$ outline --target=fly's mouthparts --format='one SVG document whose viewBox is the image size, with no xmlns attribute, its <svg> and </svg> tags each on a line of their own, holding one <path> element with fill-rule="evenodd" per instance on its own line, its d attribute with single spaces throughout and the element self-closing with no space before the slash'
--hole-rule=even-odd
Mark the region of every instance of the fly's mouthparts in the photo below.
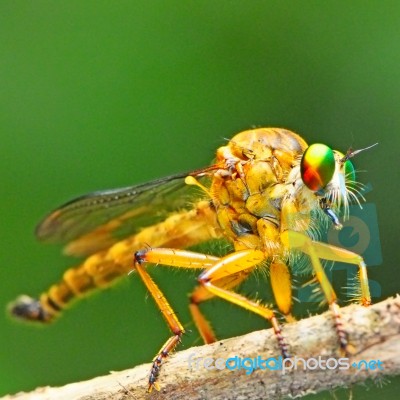
<svg viewBox="0 0 400 400">
<path fill-rule="evenodd" d="M 320 205 L 325 214 L 330 218 L 336 230 L 340 230 L 344 227 L 343 226 L 340 222 L 339 219 L 335 213 L 330 207 L 326 198 L 322 198 L 320 201 Z"/>
<path fill-rule="evenodd" d="M 328 216 L 331 220 L 334 225 L 334 228 L 337 230 L 341 230 L 343 226 L 340 222 L 338 218 L 331 208 L 327 207 L 323 209 L 324 211 Z"/>
</svg>

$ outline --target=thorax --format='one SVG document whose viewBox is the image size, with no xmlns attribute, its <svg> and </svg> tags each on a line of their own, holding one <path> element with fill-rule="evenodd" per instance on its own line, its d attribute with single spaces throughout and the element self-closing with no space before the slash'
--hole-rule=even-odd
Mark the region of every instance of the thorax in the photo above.
<svg viewBox="0 0 400 400">
<path fill-rule="evenodd" d="M 297 187 L 299 176 L 299 160 L 307 145 L 305 141 L 295 133 L 281 129 L 257 129 L 242 132 L 234 137 L 227 145 L 217 149 L 217 163 L 222 167 L 214 174 L 210 190 L 218 221 L 226 236 L 234 242 L 236 248 L 255 248 L 264 249 L 273 246 L 279 247 L 279 235 L 282 223 L 282 207 L 285 200 L 291 198 L 299 203 L 297 209 L 305 211 L 307 201 Z"/>
</svg>

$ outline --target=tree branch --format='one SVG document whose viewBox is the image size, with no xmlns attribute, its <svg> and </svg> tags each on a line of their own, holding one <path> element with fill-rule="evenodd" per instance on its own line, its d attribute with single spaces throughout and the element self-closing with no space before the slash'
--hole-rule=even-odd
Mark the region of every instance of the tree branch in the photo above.
<svg viewBox="0 0 400 400">
<path fill-rule="evenodd" d="M 162 399 L 257 399 L 261 398 L 276 399 L 286 396 L 298 397 L 308 394 L 350 385 L 370 379 L 377 379 L 385 375 L 400 375 L 400 295 L 367 308 L 353 305 L 341 309 L 343 324 L 354 352 L 349 361 L 349 368 L 303 370 L 303 361 L 298 361 L 297 368 L 284 373 L 280 370 L 258 369 L 247 375 L 244 369 L 232 371 L 226 368 L 209 370 L 204 366 L 204 359 L 211 358 L 249 357 L 278 358 L 279 351 L 272 329 L 258 331 L 239 337 L 229 339 L 210 345 L 195 347 L 176 353 L 165 362 L 159 381 L 161 388 L 160 392 L 146 393 L 148 375 L 150 368 L 149 364 L 141 365 L 129 370 L 113 373 L 84 382 L 70 384 L 57 388 L 46 387 L 37 389 L 32 392 L 3 397 L 3 400 L 52 400 L 61 399 L 69 400 L 78 399 L 83 400 Z M 289 346 L 293 361 L 295 356 L 307 359 L 320 357 L 324 360 L 343 357 L 340 353 L 331 313 L 326 313 L 283 326 L 283 333 Z M 368 371 L 363 362 L 359 369 L 351 365 L 362 360 L 381 360 L 370 364 Z M 328 365 L 334 368 L 335 361 L 331 360 Z M 192 354 L 191 369 L 188 359 Z M 272 367 L 276 364 L 271 361 L 268 363 Z"/>
</svg>

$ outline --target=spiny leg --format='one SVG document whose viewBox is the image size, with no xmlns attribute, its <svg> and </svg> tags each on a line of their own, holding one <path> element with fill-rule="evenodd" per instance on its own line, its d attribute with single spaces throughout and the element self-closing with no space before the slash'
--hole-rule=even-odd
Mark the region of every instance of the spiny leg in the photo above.
<svg viewBox="0 0 400 400">
<path fill-rule="evenodd" d="M 271 260 L 269 267 L 269 275 L 271 286 L 275 300 L 279 310 L 285 317 L 288 322 L 293 322 L 295 318 L 291 315 L 292 301 L 292 279 L 289 268 L 282 258 L 277 255 L 282 254 L 282 248 L 280 240 L 280 229 L 279 224 L 275 221 L 261 218 L 257 222 L 257 228 L 261 241 L 264 245 L 264 250 L 265 252 Z"/>
<path fill-rule="evenodd" d="M 153 361 L 149 378 L 149 384 L 148 391 L 150 392 L 154 386 L 158 391 L 159 389 L 156 382 L 159 376 L 163 359 L 167 357 L 175 348 L 180 341 L 184 331 L 184 329 L 170 305 L 161 291 L 150 276 L 140 264 L 138 261 L 134 263 L 136 270 L 152 296 L 166 321 L 173 334 L 160 349 Z"/>
<path fill-rule="evenodd" d="M 271 285 L 275 300 L 277 305 L 279 309 L 284 315 L 288 323 L 289 322 L 293 322 L 295 320 L 291 313 L 292 303 L 292 292 L 291 277 L 289 269 L 287 265 L 280 260 L 272 261 L 269 268 Z"/>
<path fill-rule="evenodd" d="M 196 287 L 190 296 L 190 301 L 189 308 L 194 322 L 205 344 L 209 344 L 218 340 L 208 320 L 204 316 L 199 307 L 200 303 L 204 302 L 215 297 L 213 294 L 208 291 L 205 287 L 200 285 Z M 231 275 L 225 278 L 219 279 L 216 285 L 228 289 L 234 288 L 244 281 L 250 275 L 245 271 L 241 271 L 235 275 Z"/>
<path fill-rule="evenodd" d="M 361 294 L 360 303 L 365 306 L 369 306 L 371 303 L 371 298 L 368 281 L 366 264 L 361 256 L 351 251 L 328 244 L 321 242 L 313 241 L 309 238 L 308 238 L 310 242 L 312 242 L 316 257 L 331 261 L 347 263 L 357 265 L 359 269 L 358 275 Z M 282 212 L 281 231 L 282 235 L 281 239 L 284 244 L 286 242 L 287 248 L 296 247 L 296 235 L 305 235 L 301 233 L 309 227 L 310 223 L 310 216 L 299 212 L 299 206 L 293 201 L 286 201 L 283 206 Z M 292 229 L 294 225 L 297 229 Z M 299 243 L 303 243 L 301 239 Z"/>
<path fill-rule="evenodd" d="M 248 249 L 234 252 L 215 261 L 215 258 L 211 264 L 206 266 L 206 269 L 198 278 L 200 285 L 213 295 L 215 295 L 255 313 L 270 321 L 274 329 L 282 354 L 285 358 L 289 357 L 287 346 L 282 336 L 279 324 L 272 310 L 267 307 L 238 294 L 217 285 L 222 282 L 230 276 L 236 275 L 242 272 L 246 274 L 250 273 L 259 264 L 265 260 L 264 252 Z M 187 268 L 199 267 L 194 265 L 193 258 L 186 258 L 186 251 L 167 249 L 152 249 L 137 253 L 137 262 L 149 262 Z M 200 258 L 205 256 L 201 254 L 197 254 Z"/>
<path fill-rule="evenodd" d="M 318 258 L 321 258 L 327 260 L 352 264 L 357 265 L 359 269 L 358 275 L 361 292 L 361 296 L 360 301 L 361 305 L 366 306 L 372 305 L 371 298 L 368 281 L 366 264 L 361 256 L 351 251 L 345 249 L 321 242 L 312 242 L 314 250 Z"/>
<path fill-rule="evenodd" d="M 219 259 L 218 257 L 184 250 L 178 250 L 161 248 L 139 251 L 135 254 L 136 260 L 141 263 L 150 263 L 157 264 L 160 266 L 164 265 L 178 267 L 200 269 L 207 269 L 214 265 Z M 201 296 L 201 302 L 204 296 L 211 298 L 214 296 L 203 288 L 199 287 L 195 289 L 194 293 L 196 293 L 195 297 L 191 296 L 190 310 L 195 323 L 201 335 L 206 343 L 211 343 L 217 340 L 216 339 L 211 327 L 208 322 L 201 313 L 197 305 L 197 295 Z M 203 334 L 204 329 L 210 333 L 206 332 Z M 199 292 L 205 292 L 200 294 Z"/>
<path fill-rule="evenodd" d="M 204 316 L 199 307 L 199 304 L 214 297 L 214 296 L 203 287 L 201 286 L 197 286 L 190 296 L 189 309 L 193 320 L 205 344 L 209 344 L 217 341 L 217 338 L 212 327 L 209 322 Z"/>
<path fill-rule="evenodd" d="M 242 250 L 230 254 L 224 257 L 212 267 L 202 273 L 198 279 L 201 285 L 207 289 L 211 293 L 243 308 L 253 312 L 270 321 L 274 330 L 283 358 L 289 358 L 288 347 L 282 335 L 281 329 L 273 310 L 263 305 L 249 299 L 237 293 L 222 287 L 217 286 L 218 282 L 222 278 L 235 274 L 241 271 L 251 271 L 258 265 L 265 260 L 264 253 L 258 250 Z"/>
<path fill-rule="evenodd" d="M 224 289 L 214 285 L 211 281 L 208 281 L 209 278 L 201 278 L 200 276 L 199 280 L 204 286 L 206 289 L 215 295 L 241 307 L 248 310 L 253 312 L 270 321 L 274 330 L 278 343 L 283 358 L 289 358 L 288 346 L 285 341 L 278 321 L 273 311 L 269 308 L 247 298 L 235 292 L 228 290 Z"/>
<path fill-rule="evenodd" d="M 149 393 L 153 388 L 159 389 L 157 382 L 163 360 L 174 350 L 181 340 L 181 338 L 185 331 L 172 308 L 161 291 L 142 265 L 145 263 L 152 263 L 171 266 L 189 268 L 200 269 L 209 268 L 218 261 L 217 257 L 202 254 L 184 250 L 161 249 L 149 249 L 136 252 L 134 266 L 145 285 L 155 301 L 173 334 L 165 343 L 161 348 L 153 360 L 153 362 L 149 377 L 149 385 L 148 389 Z"/>
<path fill-rule="evenodd" d="M 288 322 L 293 322 L 294 318 L 291 314 L 292 298 L 291 277 L 287 265 L 279 261 L 271 263 L 269 268 L 271 284 L 276 302 L 279 309 L 284 315 Z M 196 326 L 203 340 L 206 344 L 215 342 L 217 339 L 213 330 L 210 324 L 200 311 L 199 304 L 208 300 L 215 296 L 203 286 L 197 286 L 190 297 L 190 302 L 189 307 Z M 223 278 L 214 283 L 217 287 L 222 287 L 226 289 L 232 289 L 244 281 L 248 276 L 250 272 L 242 271 L 240 273 Z"/>
<path fill-rule="evenodd" d="M 330 246 L 320 242 L 314 242 L 306 235 L 302 233 L 293 231 L 286 231 L 282 236 L 282 242 L 289 248 L 300 250 L 309 256 L 317 279 L 327 300 L 334 319 L 335 328 L 338 336 L 340 346 L 346 355 L 350 353 L 350 351 L 346 332 L 344 331 L 340 313 L 340 309 L 337 303 L 337 297 L 329 280 L 321 264 L 320 259 L 324 253 L 324 251 Z M 333 260 L 333 258 L 329 258 L 328 259 Z"/>
</svg>

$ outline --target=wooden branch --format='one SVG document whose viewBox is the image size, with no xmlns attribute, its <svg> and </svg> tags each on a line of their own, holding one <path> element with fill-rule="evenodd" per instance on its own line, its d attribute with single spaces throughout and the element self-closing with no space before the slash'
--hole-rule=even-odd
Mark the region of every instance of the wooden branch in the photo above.
<svg viewBox="0 0 400 400">
<path fill-rule="evenodd" d="M 272 357 L 278 358 L 279 354 L 274 334 L 271 329 L 254 332 L 243 336 L 229 339 L 210 345 L 195 347 L 174 354 L 164 364 L 159 382 L 161 387 L 161 392 L 146 393 L 150 364 L 141 365 L 129 370 L 113 373 L 84 382 L 70 384 L 57 388 L 47 387 L 37 389 L 30 393 L 23 393 L 3 397 L 2 400 L 71 400 L 78 399 L 82 400 L 163 399 L 258 399 L 262 398 L 277 399 L 285 396 L 300 397 L 307 394 L 344 387 L 370 379 L 377 379 L 385 375 L 400 375 L 400 295 L 367 308 L 352 305 L 342 309 L 342 320 L 354 352 L 349 361 L 349 368 L 303 370 L 303 361 L 298 361 L 297 368 L 284 373 L 280 370 L 258 369 L 249 374 L 244 370 L 215 369 L 209 370 L 203 366 L 205 358 L 226 359 L 236 356 L 244 358 L 261 356 L 265 359 Z M 295 356 L 307 359 L 320 357 L 325 361 L 330 358 L 336 358 L 327 364 L 332 368 L 341 356 L 331 314 L 327 313 L 312 317 L 284 326 L 283 333 L 288 343 L 293 361 Z M 369 370 L 365 369 L 366 363 L 361 362 L 360 368 L 352 367 L 353 362 L 358 364 L 361 360 L 369 361 Z M 277 365 L 270 360 L 269 366 Z M 313 367 L 315 363 L 310 361 L 309 365 Z"/>
</svg>

